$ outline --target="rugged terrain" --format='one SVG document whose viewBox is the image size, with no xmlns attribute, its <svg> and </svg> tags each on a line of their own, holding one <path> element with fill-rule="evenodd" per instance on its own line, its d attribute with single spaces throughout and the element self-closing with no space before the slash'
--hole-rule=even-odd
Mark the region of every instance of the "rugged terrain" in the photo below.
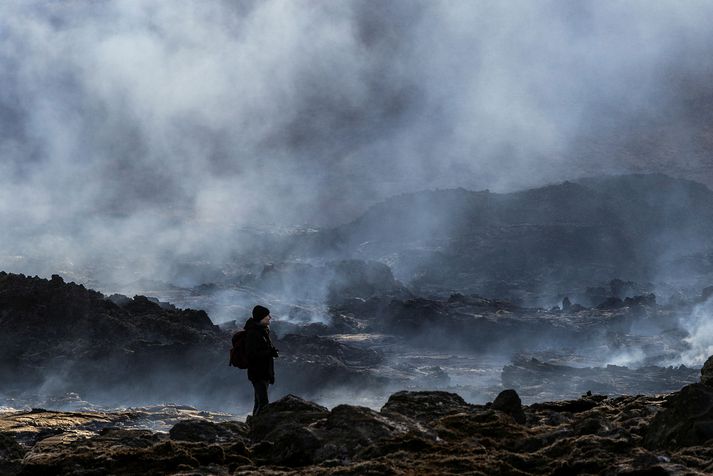
<svg viewBox="0 0 713 476">
<path fill-rule="evenodd" d="M 586 291 L 587 302 L 567 298 L 553 308 L 526 307 L 508 301 L 456 293 L 446 297 L 414 295 L 378 263 L 347 261 L 321 265 L 343 277 L 328 304 L 266 300 L 277 316 L 272 329 L 281 356 L 277 361 L 278 384 L 270 391 L 274 401 L 263 414 L 244 418 L 252 397 L 242 374 L 226 365 L 231 333 L 242 325 L 241 320 L 215 325 L 205 312 L 182 308 L 152 297 L 102 294 L 56 276 L 49 279 L 0 272 L 0 473 L 5 474 L 393 474 L 705 474 L 711 472 L 713 413 L 712 360 L 702 369 L 666 364 L 691 351 L 691 334 L 680 318 L 707 309 L 712 289 L 662 305 L 643 285 L 617 279 Z M 227 289 L 262 299 L 271 297 L 266 291 L 225 284 L 192 288 L 168 287 L 174 298 L 200 303 Z M 278 289 L 288 268 L 268 272 Z M 621 365 L 602 365 L 620 355 Z M 639 355 L 624 362 L 634 349 Z"/>
<path fill-rule="evenodd" d="M 658 305 L 652 295 L 622 299 L 612 296 L 594 309 L 571 303 L 550 310 L 519 307 L 509 302 L 456 294 L 444 299 L 392 294 L 352 297 L 328 307 L 267 302 L 277 315 L 272 331 L 281 356 L 276 362 L 279 378 L 272 395 L 296 394 L 324 403 L 339 402 L 344 394 L 359 395 L 367 406 L 380 406 L 393 391 L 442 389 L 460 393 L 472 402 L 491 399 L 505 387 L 517 387 L 527 403 L 548 398 L 573 398 L 588 390 L 614 394 L 669 392 L 695 380 L 693 368 L 667 365 L 688 350 L 687 331 L 679 325 L 679 315 L 692 312 L 707 296 L 672 307 Z M 215 326 L 205 312 L 177 308 L 171 304 L 142 296 L 104 295 L 55 276 L 49 280 L 0 272 L 0 347 L 1 405 L 17 408 L 37 406 L 77 408 L 65 395 L 76 393 L 82 400 L 106 407 L 173 402 L 240 413 L 248 411 L 251 395 L 243 373 L 226 365 L 231 334 L 242 326 L 242 320 Z M 637 370 L 603 365 L 633 350 L 640 352 L 638 360 L 621 358 L 620 365 L 635 365 Z M 533 358 L 544 366 L 522 364 Z"/>
<path fill-rule="evenodd" d="M 228 366 L 228 354 L 232 332 L 215 326 L 204 311 L 177 308 L 167 303 L 141 296 L 130 298 L 120 295 L 106 296 L 74 283 L 65 283 L 58 275 L 49 280 L 0 272 L 0 406 L 53 405 L 62 406 L 63 395 L 72 392 L 91 402 L 114 406 L 150 402 L 177 401 L 210 407 L 230 408 L 236 411 L 252 398 L 244 373 Z M 364 369 L 379 360 L 378 354 L 334 341 L 326 341 L 315 336 L 293 336 L 275 340 L 286 356 L 279 361 L 285 392 L 309 393 L 320 384 L 320 388 L 350 384 L 354 385 L 379 386 L 379 377 Z M 323 355 L 329 358 L 315 360 L 313 355 Z M 288 378 L 297 373 L 299 378 Z"/>
<path fill-rule="evenodd" d="M 522 406 L 517 391 L 507 389 L 486 405 L 470 405 L 456 394 L 444 392 L 400 392 L 393 394 L 379 411 L 343 403 L 330 409 L 289 394 L 246 422 L 222 421 L 214 415 L 182 409 L 142 409 L 112 413 L 64 413 L 35 409 L 30 412 L 9 412 L 0 414 L 0 470 L 7 475 L 82 474 L 214 474 L 420 474 L 595 475 L 678 475 L 711 474 L 713 467 L 713 357 L 702 369 L 701 383 L 694 383 L 672 394 L 653 396 L 622 396 L 613 398 L 589 393 L 581 398 Z M 137 420 L 149 418 L 166 426 L 179 419 L 166 433 L 134 428 Z"/>
</svg>

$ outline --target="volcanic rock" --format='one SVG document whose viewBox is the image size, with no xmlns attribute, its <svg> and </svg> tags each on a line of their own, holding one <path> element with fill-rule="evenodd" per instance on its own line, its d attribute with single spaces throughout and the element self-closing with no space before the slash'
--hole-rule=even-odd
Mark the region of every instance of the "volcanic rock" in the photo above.
<svg viewBox="0 0 713 476">
<path fill-rule="evenodd" d="M 260 415 L 249 419 L 249 432 L 241 423 L 206 425 L 202 422 L 179 422 L 170 433 L 171 437 L 182 435 L 180 441 L 148 430 L 113 428 L 96 429 L 92 425 L 96 415 L 74 414 L 79 425 L 36 441 L 12 447 L 14 462 L 8 465 L 0 459 L 0 468 L 6 474 L 113 474 L 117 475 L 204 474 L 226 475 L 231 474 L 506 474 L 511 475 L 568 474 L 708 474 L 712 469 L 713 447 L 706 443 L 689 446 L 641 446 L 653 434 L 666 434 L 665 430 L 678 431 L 676 419 L 660 419 L 672 407 L 684 412 L 683 404 L 694 405 L 686 388 L 667 397 L 624 396 L 611 399 L 590 395 L 568 402 L 547 402 L 520 408 L 527 417 L 526 424 L 516 423 L 510 415 L 490 407 L 466 404 L 458 395 L 442 392 L 400 392 L 393 395 L 381 411 L 342 404 L 331 410 L 291 395 L 268 405 Z M 32 413 L 13 414 L 10 424 L 33 425 Z M 219 428 L 234 430 L 234 436 L 222 441 Z M 514 403 L 514 395 L 509 391 L 499 400 Z M 42 413 L 45 423 L 52 424 L 53 415 Z M 26 428 L 12 426 L 18 435 Z M 711 388 L 697 383 L 698 391 Z M 186 441 L 193 431 L 198 437 Z M 116 416 L 108 419 L 118 423 L 121 419 Z M 0 413 L 0 428 L 5 419 Z M 682 405 L 670 405 L 678 399 Z M 65 420 L 69 414 L 57 414 Z"/>
<path fill-rule="evenodd" d="M 700 383 L 706 385 L 713 386 L 713 355 L 706 360 L 701 370 L 701 378 Z"/>
<path fill-rule="evenodd" d="M 49 395 L 30 399 L 52 403 L 53 408 L 76 408 L 82 401 L 59 403 L 54 396 L 76 393 L 86 402 L 141 405 L 147 401 L 194 400 L 223 406 L 227 395 L 238 401 L 250 401 L 251 389 L 247 382 L 236 389 L 235 380 L 244 378 L 239 371 L 227 365 L 231 333 L 214 325 L 204 311 L 177 308 L 149 297 L 113 295 L 109 298 L 75 283 L 65 283 L 58 275 L 52 280 L 0 272 L 0 381 L 9 383 L 2 389 L 23 396 L 40 387 Z M 373 350 L 355 347 L 320 337 L 287 336 L 286 340 L 274 339 L 275 345 L 283 351 L 276 364 L 280 389 L 284 393 L 295 392 L 308 395 L 317 388 L 321 391 L 333 385 L 344 389 L 350 386 L 378 388 L 386 383 L 386 379 L 368 370 L 381 361 L 381 355 Z"/>
<path fill-rule="evenodd" d="M 663 410 L 657 414 L 646 432 L 645 443 L 649 448 L 678 448 L 688 446 L 703 445 L 713 440 L 713 387 L 696 383 L 685 387 L 679 392 L 673 394 L 667 399 Z"/>
<path fill-rule="evenodd" d="M 623 299 L 616 297 L 609 297 L 597 305 L 597 309 L 603 310 L 608 309 L 617 309 L 622 307 L 625 305 Z"/>
<path fill-rule="evenodd" d="M 274 436 L 280 432 L 280 428 L 287 425 L 306 426 L 326 417 L 329 412 L 327 408 L 305 400 L 294 395 L 287 395 L 279 400 L 270 404 L 257 415 L 249 418 L 247 422 L 249 426 L 249 434 L 252 439 L 257 440 L 271 440 Z"/>
<path fill-rule="evenodd" d="M 535 358 L 516 357 L 510 364 L 503 367 L 501 378 L 503 386 L 520 389 L 520 394 L 526 396 L 556 394 L 562 396 L 577 396 L 589 391 L 605 394 L 621 394 L 654 393 L 665 391 L 672 391 L 697 380 L 698 371 L 684 366 L 668 367 L 648 366 L 632 369 L 622 366 L 608 365 L 604 367 L 575 367 L 541 361 Z"/>
<path fill-rule="evenodd" d="M 301 425 L 296 422 L 289 422 L 278 426 L 270 432 L 269 439 L 261 442 L 253 448 L 252 453 L 257 460 L 266 463 L 287 466 L 304 466 L 314 463 L 317 450 L 322 446 L 322 442 L 312 428 Z"/>
<path fill-rule="evenodd" d="M 401 391 L 391 395 L 386 403 L 381 409 L 381 414 L 390 415 L 396 414 L 408 417 L 423 422 L 430 422 L 437 418 L 448 415 L 465 412 L 471 409 L 473 406 L 465 402 L 462 397 L 454 393 L 435 391 Z"/>
<path fill-rule="evenodd" d="M 169 432 L 171 440 L 182 441 L 205 442 L 212 443 L 239 440 L 247 438 L 248 429 L 247 425 L 241 422 L 232 422 L 214 423 L 209 421 L 197 420 L 186 420 L 180 422 L 173 426 Z"/>
<path fill-rule="evenodd" d="M 351 345 L 346 344 L 327 338 L 315 336 L 307 336 L 296 334 L 288 334 L 279 340 L 280 351 L 292 355 L 300 354 L 306 357 L 311 356 L 313 360 L 321 361 L 320 357 L 327 356 L 332 356 L 348 365 L 361 366 L 374 366 L 379 364 L 383 359 L 383 355 L 376 350 L 359 348 Z"/>
<path fill-rule="evenodd" d="M 492 403 L 491 408 L 495 410 L 501 411 L 513 417 L 514 420 L 519 423 L 525 423 L 525 415 L 522 408 L 522 403 L 520 398 L 516 391 L 512 389 L 506 389 L 500 393 Z"/>
<path fill-rule="evenodd" d="M 0 462 L 14 460 L 22 458 L 24 456 L 25 452 L 21 446 L 16 441 L 11 434 L 2 432 L 0 435 Z"/>
</svg>

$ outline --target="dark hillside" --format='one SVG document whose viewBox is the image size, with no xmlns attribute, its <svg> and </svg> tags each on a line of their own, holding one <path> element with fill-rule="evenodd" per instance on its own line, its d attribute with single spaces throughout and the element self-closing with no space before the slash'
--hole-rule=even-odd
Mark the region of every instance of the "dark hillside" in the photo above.
<svg viewBox="0 0 713 476">
<path fill-rule="evenodd" d="M 0 396 L 41 403 L 43 398 L 75 393 L 96 403 L 125 406 L 145 402 L 177 401 L 225 408 L 249 401 L 250 388 L 244 371 L 228 366 L 228 353 L 233 329 L 219 329 L 203 310 L 179 309 L 167 303 L 143 296 L 128 297 L 120 295 L 107 296 L 74 283 L 66 283 L 56 274 L 51 280 L 0 271 Z M 363 370 L 364 362 L 375 361 L 374 353 L 314 337 L 305 337 L 296 344 L 294 335 L 272 340 L 286 354 L 276 362 L 277 372 L 282 376 L 276 391 L 309 393 L 315 389 L 324 390 L 330 386 L 377 385 L 378 378 Z M 358 363 L 359 369 L 348 368 L 345 360 Z M 241 316 L 235 316 L 241 328 L 244 320 Z"/>
<path fill-rule="evenodd" d="M 562 283 L 582 287 L 621 276 L 642 281 L 652 281 L 661 278 L 663 264 L 668 260 L 706 251 L 709 236 L 713 230 L 713 191 L 698 183 L 659 175 L 627 175 L 591 178 L 508 194 L 469 191 L 461 189 L 432 191 L 402 195 L 373 206 L 358 219 L 331 232 L 323 232 L 321 243 L 334 242 L 334 248 L 360 258 L 383 261 L 392 266 L 397 278 L 412 285 L 481 292 L 495 281 L 519 282 L 533 290 Z"/>
</svg>

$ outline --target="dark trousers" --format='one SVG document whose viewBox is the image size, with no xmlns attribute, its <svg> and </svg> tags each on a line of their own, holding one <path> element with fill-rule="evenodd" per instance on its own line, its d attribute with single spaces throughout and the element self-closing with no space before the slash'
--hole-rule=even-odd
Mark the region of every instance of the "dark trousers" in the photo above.
<svg viewBox="0 0 713 476">
<path fill-rule="evenodd" d="M 253 416 L 257 415 L 264 407 L 268 405 L 268 389 L 269 381 L 251 381 L 254 388 L 255 396 L 253 414 Z"/>
</svg>

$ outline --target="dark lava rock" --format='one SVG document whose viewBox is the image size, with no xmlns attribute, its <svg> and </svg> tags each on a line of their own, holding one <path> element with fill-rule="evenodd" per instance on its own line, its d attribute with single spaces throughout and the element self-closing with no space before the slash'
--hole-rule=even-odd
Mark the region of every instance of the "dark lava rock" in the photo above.
<svg viewBox="0 0 713 476">
<path fill-rule="evenodd" d="M 144 296 L 138 296 L 121 307 L 106 298 L 101 294 L 74 283 L 63 283 L 60 279 L 48 280 L 4 273 L 0 278 L 0 321 L 3 331 L 0 335 L 0 374 L 17 384 L 30 384 L 44 380 L 44 375 L 61 372 L 69 387 L 93 381 L 106 388 L 115 385 L 132 385 L 155 366 L 165 370 L 174 369 L 181 373 L 198 363 L 193 351 L 204 356 L 213 356 L 224 341 L 224 336 L 203 311 L 165 309 Z M 82 388 L 69 388 L 64 391 L 82 391 Z"/>
<path fill-rule="evenodd" d="M 343 362 L 347 365 L 364 366 L 374 366 L 379 364 L 383 359 L 383 355 L 376 350 L 360 348 L 346 344 L 325 337 L 298 335 L 300 334 L 288 334 L 279 340 L 280 349 L 281 353 L 290 354 L 294 355 L 299 353 L 306 356 L 313 356 L 312 360 L 320 361 L 325 356 L 332 356 Z"/>
<path fill-rule="evenodd" d="M 63 440 L 61 435 L 41 441 L 30 450 L 23 460 L 23 474 L 77 474 L 78 469 L 82 470 L 79 474 L 116 474 L 120 475 L 131 474 L 156 475 L 174 472 L 181 468 L 195 468 L 201 464 L 198 458 L 192 454 L 191 448 L 172 441 L 161 441 L 159 436 L 147 431 L 113 429 L 88 439 L 74 439 Z M 214 458 L 218 456 L 212 451 L 209 457 Z M 200 446 L 197 453 L 201 452 L 205 445 Z"/>
<path fill-rule="evenodd" d="M 44 392 L 55 395 L 76 392 L 88 401 L 122 405 L 126 395 L 142 400 L 165 401 L 195 397 L 208 404 L 223 406 L 227 395 L 234 395 L 237 400 L 248 402 L 252 392 L 247 382 L 236 390 L 235 379 L 241 379 L 241 373 L 227 365 L 230 333 L 214 325 L 204 311 L 176 308 L 149 297 L 137 296 L 131 299 L 120 295 L 106 296 L 74 283 L 66 283 L 58 277 L 50 280 L 0 272 L 0 382 L 12 382 L 13 391 L 29 393 L 42 386 Z M 306 394 L 332 386 L 377 388 L 386 384 L 388 379 L 368 370 L 382 360 L 381 354 L 372 350 L 359 348 L 322 338 L 293 336 L 283 341 L 273 340 L 282 353 L 275 365 L 281 392 Z"/>
<path fill-rule="evenodd" d="M 617 309 L 625 306 L 624 302 L 621 298 L 615 297 L 609 297 L 595 307 L 600 310 L 613 309 Z"/>
<path fill-rule="evenodd" d="M 323 460 L 335 459 L 342 460 L 350 459 L 363 450 L 371 451 L 372 456 L 378 454 L 381 441 L 406 433 L 406 426 L 380 413 L 365 407 L 346 405 L 339 405 L 331 411 L 326 421 L 317 425 L 322 432 L 322 437 L 325 443 L 318 453 L 318 459 Z"/>
<path fill-rule="evenodd" d="M 248 418 L 249 434 L 254 441 L 271 440 L 284 433 L 279 429 L 283 426 L 295 425 L 306 426 L 316 422 L 327 417 L 329 410 L 326 408 L 317 404 L 303 399 L 294 395 L 288 395 L 270 404 L 261 411 L 258 415 Z"/>
<path fill-rule="evenodd" d="M 400 391 L 390 396 L 387 402 L 381 409 L 381 413 L 386 415 L 395 414 L 401 415 L 421 421 L 432 421 L 433 419 L 452 414 L 465 412 L 471 409 L 472 405 L 468 404 L 458 394 L 439 391 Z"/>
<path fill-rule="evenodd" d="M 652 293 L 643 295 L 639 295 L 632 297 L 626 297 L 624 300 L 624 304 L 627 306 L 656 306 L 656 296 Z"/>
<path fill-rule="evenodd" d="M 525 423 L 525 415 L 522 407 L 522 403 L 520 398 L 516 391 L 512 389 L 506 389 L 499 394 L 492 403 L 491 408 L 495 410 L 501 411 L 513 417 L 515 421 L 522 424 Z"/>
<path fill-rule="evenodd" d="M 364 451 L 373 457 L 390 450 L 381 448 L 381 442 L 404 434 L 415 426 L 414 422 L 399 415 L 396 421 L 388 416 L 365 407 L 342 405 L 335 407 L 331 412 L 319 406 L 293 396 L 289 396 L 270 405 L 256 417 L 250 419 L 251 435 L 256 443 L 252 450 L 254 457 L 261 461 L 290 466 L 302 466 L 327 461 L 351 461 Z"/>
<path fill-rule="evenodd" d="M 645 438 L 645 445 L 650 448 L 677 448 L 704 444 L 713 439 L 713 387 L 697 383 L 687 386 L 670 396 L 664 405 L 664 410 L 657 414 L 648 428 Z"/>
<path fill-rule="evenodd" d="M 707 385 L 713 387 L 713 355 L 706 360 L 701 370 L 701 381 L 700 379 L 701 384 Z"/>
<path fill-rule="evenodd" d="M 207 421 L 197 420 L 186 420 L 180 422 L 173 426 L 169 432 L 171 440 L 183 441 L 206 442 L 213 443 L 217 441 L 226 441 L 247 438 L 248 428 L 246 424 L 241 422 L 235 422 L 215 423 Z"/>
<path fill-rule="evenodd" d="M 531 405 L 530 407 L 537 410 L 551 410 L 557 412 L 579 413 L 587 411 L 599 405 L 600 401 L 596 399 L 582 398 L 583 399 L 571 400 L 567 400 L 551 402 L 536 403 Z"/>
<path fill-rule="evenodd" d="M 328 475 L 395 474 L 492 474 L 515 475 L 558 474 L 617 474 L 640 475 L 663 474 L 710 474 L 713 469 L 713 446 L 705 442 L 697 446 L 675 447 L 652 450 L 641 446 L 647 433 L 659 423 L 659 417 L 675 409 L 684 425 L 679 427 L 674 414 L 661 427 L 664 433 L 691 429 L 686 422 L 685 408 L 701 403 L 691 399 L 691 391 L 704 392 L 713 402 L 713 388 L 697 383 L 666 399 L 641 395 L 609 398 L 588 394 L 576 401 L 543 403 L 521 408 L 527 415 L 529 425 L 517 424 L 511 416 L 493 406 L 513 410 L 517 403 L 514 392 L 506 392 L 491 406 L 469 405 L 456 395 L 443 392 L 401 392 L 394 394 L 381 412 L 358 406 L 340 405 L 330 411 L 313 403 L 291 396 L 277 401 L 255 418 L 251 418 L 248 445 L 240 439 L 243 426 L 235 426 L 237 440 L 219 441 L 220 427 L 233 424 L 205 425 L 203 421 L 183 422 L 173 427 L 171 437 L 147 430 L 105 429 L 95 433 L 88 426 L 81 435 L 66 430 L 37 440 L 23 458 L 9 464 L 0 459 L 0 473 L 5 474 L 148 475 L 311 474 Z M 39 421 L 15 416 L 5 420 L 0 414 L 0 424 L 37 425 Z M 53 427 L 51 414 L 46 423 Z"/>
<path fill-rule="evenodd" d="M 313 429 L 293 421 L 280 425 L 270 432 L 269 439 L 253 447 L 253 454 L 256 459 L 279 465 L 292 466 L 302 466 L 314 463 L 317 450 L 322 446 L 322 442 Z"/>
<path fill-rule="evenodd" d="M 20 459 L 25 455 L 25 451 L 16 441 L 12 435 L 5 433 L 0 433 L 0 462 L 5 461 L 10 461 Z"/>
<path fill-rule="evenodd" d="M 580 421 L 574 425 L 574 432 L 579 435 L 590 435 L 597 434 L 607 429 L 608 425 L 604 422 L 603 422 L 601 418 L 592 417 L 590 418 L 585 418 L 584 420 Z"/>
</svg>

